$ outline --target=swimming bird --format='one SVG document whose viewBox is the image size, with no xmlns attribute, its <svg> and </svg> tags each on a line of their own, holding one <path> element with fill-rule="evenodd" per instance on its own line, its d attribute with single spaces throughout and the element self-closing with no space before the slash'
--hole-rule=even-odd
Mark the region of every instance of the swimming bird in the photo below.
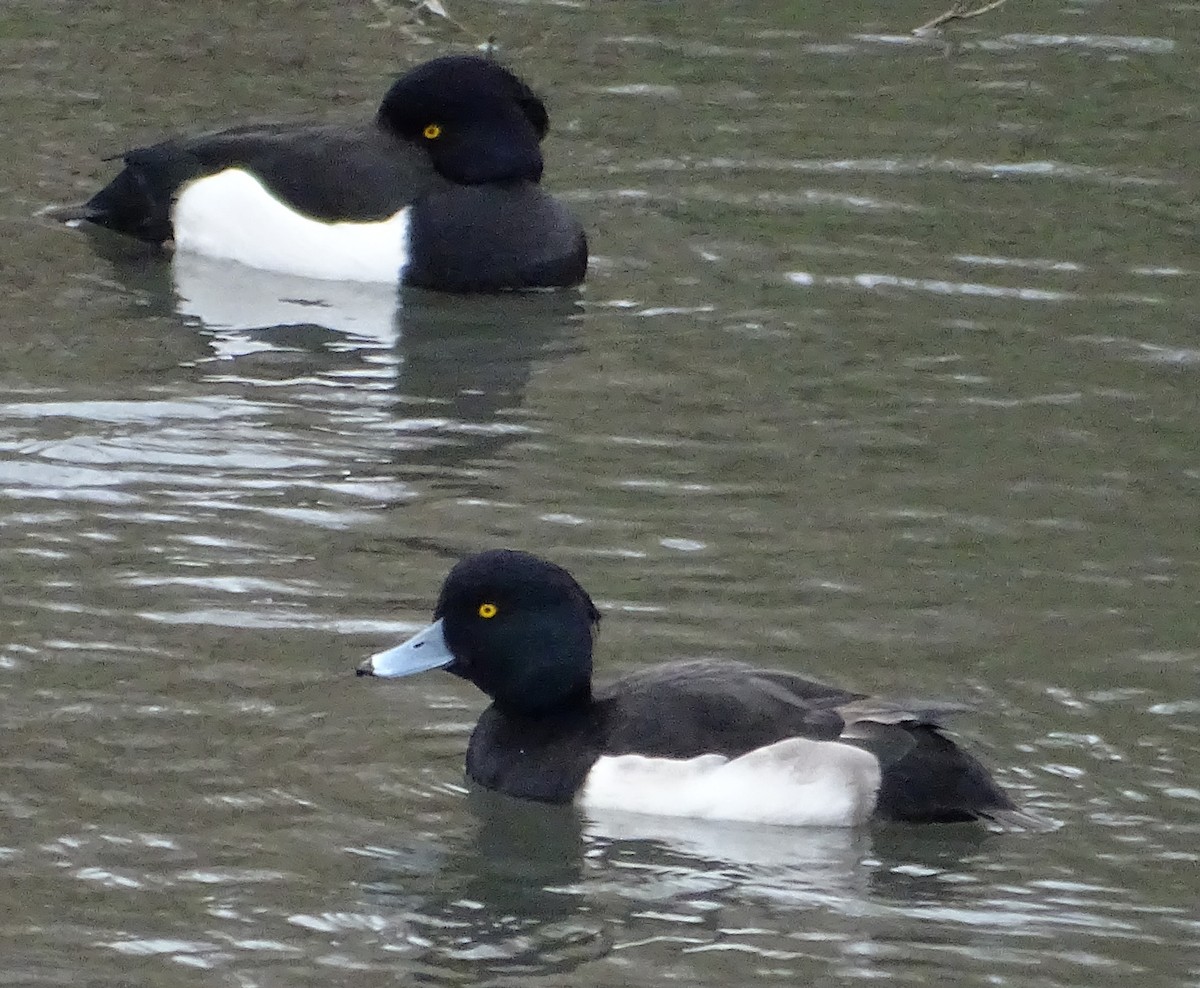
<svg viewBox="0 0 1200 988">
<path fill-rule="evenodd" d="M 765 670 L 734 661 L 685 661 L 649 666 L 601 687 L 592 686 L 592 661 L 600 614 L 585 590 L 565 569 L 523 551 L 492 550 L 466 557 L 451 569 L 440 591 L 432 624 L 402 644 L 369 657 L 357 674 L 390 678 L 441 667 L 475 684 L 493 701 L 479 718 L 466 750 L 466 774 L 478 785 L 519 798 L 557 804 L 574 802 L 585 810 L 616 810 L 785 825 L 852 826 L 874 819 L 923 823 L 982 821 L 1003 829 L 1048 829 L 1050 822 L 1019 809 L 978 760 L 957 746 L 943 731 L 941 718 L 961 706 L 882 700 L 808 680 L 790 672 Z"/>
<path fill-rule="evenodd" d="M 565 206 L 542 189 L 543 160 L 540 145 L 550 126 L 544 102 L 516 75 L 492 60 L 468 54 L 435 58 L 402 75 L 388 90 L 373 120 L 357 125 L 268 123 L 173 138 L 125 153 L 123 170 L 72 216 L 158 245 L 171 241 L 177 250 L 232 260 L 254 267 L 319 279 L 399 283 L 455 292 L 570 286 L 582 282 L 587 264 L 587 241 L 581 226 Z"/>
</svg>

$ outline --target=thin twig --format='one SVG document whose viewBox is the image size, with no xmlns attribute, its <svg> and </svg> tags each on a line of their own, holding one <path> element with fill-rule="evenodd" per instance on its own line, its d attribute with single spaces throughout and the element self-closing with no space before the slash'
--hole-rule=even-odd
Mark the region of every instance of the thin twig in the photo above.
<svg viewBox="0 0 1200 988">
<path fill-rule="evenodd" d="M 919 34 L 941 26 L 946 23 L 956 20 L 965 20 L 980 16 L 1003 5 L 1007 0 L 992 0 L 984 5 L 972 10 L 966 10 L 964 0 L 955 0 L 951 8 L 928 22 L 913 30 L 912 34 Z"/>
<path fill-rule="evenodd" d="M 371 0 L 372 5 L 383 15 L 383 21 L 369 26 L 377 28 L 398 28 L 406 33 L 412 34 L 414 29 L 425 26 L 427 17 L 431 22 L 441 20 L 462 32 L 473 36 L 473 31 L 449 14 L 441 0 Z"/>
</svg>

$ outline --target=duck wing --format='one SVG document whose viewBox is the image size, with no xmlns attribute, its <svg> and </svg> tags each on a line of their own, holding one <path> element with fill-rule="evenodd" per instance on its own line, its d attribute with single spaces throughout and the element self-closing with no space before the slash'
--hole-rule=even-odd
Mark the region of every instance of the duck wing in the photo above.
<svg viewBox="0 0 1200 988">
<path fill-rule="evenodd" d="M 846 724 L 837 707 L 862 699 L 861 695 L 807 680 L 789 673 L 757 669 L 742 663 L 701 660 L 663 664 L 633 673 L 597 691 L 595 699 L 604 721 L 603 755 L 633 753 L 682 759 L 713 753 L 733 758 L 785 738 L 800 737 L 816 740 L 837 740 Z"/>
</svg>

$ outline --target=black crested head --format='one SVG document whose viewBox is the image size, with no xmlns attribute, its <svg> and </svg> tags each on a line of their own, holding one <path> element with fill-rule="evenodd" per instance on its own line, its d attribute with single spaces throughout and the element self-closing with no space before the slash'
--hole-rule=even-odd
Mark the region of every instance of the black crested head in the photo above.
<svg viewBox="0 0 1200 988">
<path fill-rule="evenodd" d="M 384 96 L 377 118 L 381 126 L 425 148 L 436 170 L 450 180 L 464 185 L 524 180 L 539 182 L 543 165 L 539 144 L 550 128 L 544 104 L 520 78 L 494 61 L 470 54 L 440 57 L 417 67 L 398 79 Z"/>
<path fill-rule="evenodd" d="M 475 683 L 501 710 L 525 716 L 547 715 L 588 701 L 591 695 L 592 647 L 600 615 L 586 592 L 565 569 L 522 551 L 492 550 L 464 558 L 447 574 L 434 614 L 442 620 L 445 640 L 455 660 L 447 669 Z"/>
</svg>

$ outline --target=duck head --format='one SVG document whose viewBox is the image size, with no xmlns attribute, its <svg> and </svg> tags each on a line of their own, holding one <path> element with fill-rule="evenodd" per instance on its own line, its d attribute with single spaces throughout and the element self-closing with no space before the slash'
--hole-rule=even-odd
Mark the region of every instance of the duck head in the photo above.
<svg viewBox="0 0 1200 988">
<path fill-rule="evenodd" d="M 544 104 L 521 79 L 495 62 L 472 54 L 440 57 L 413 69 L 394 83 L 380 105 L 377 120 L 382 127 L 425 148 L 436 171 L 454 183 L 471 185 L 495 182 L 539 181 L 544 167 L 539 144 L 550 128 Z"/>
<path fill-rule="evenodd" d="M 358 674 L 395 678 L 440 667 L 474 683 L 502 710 L 524 716 L 537 716 L 590 700 L 593 645 L 600 615 L 587 593 L 565 569 L 529 554 L 511 550 L 493 550 L 466 557 L 453 568 L 443 584 L 435 610 L 433 623 L 400 645 L 371 656 L 358 667 Z"/>
</svg>

